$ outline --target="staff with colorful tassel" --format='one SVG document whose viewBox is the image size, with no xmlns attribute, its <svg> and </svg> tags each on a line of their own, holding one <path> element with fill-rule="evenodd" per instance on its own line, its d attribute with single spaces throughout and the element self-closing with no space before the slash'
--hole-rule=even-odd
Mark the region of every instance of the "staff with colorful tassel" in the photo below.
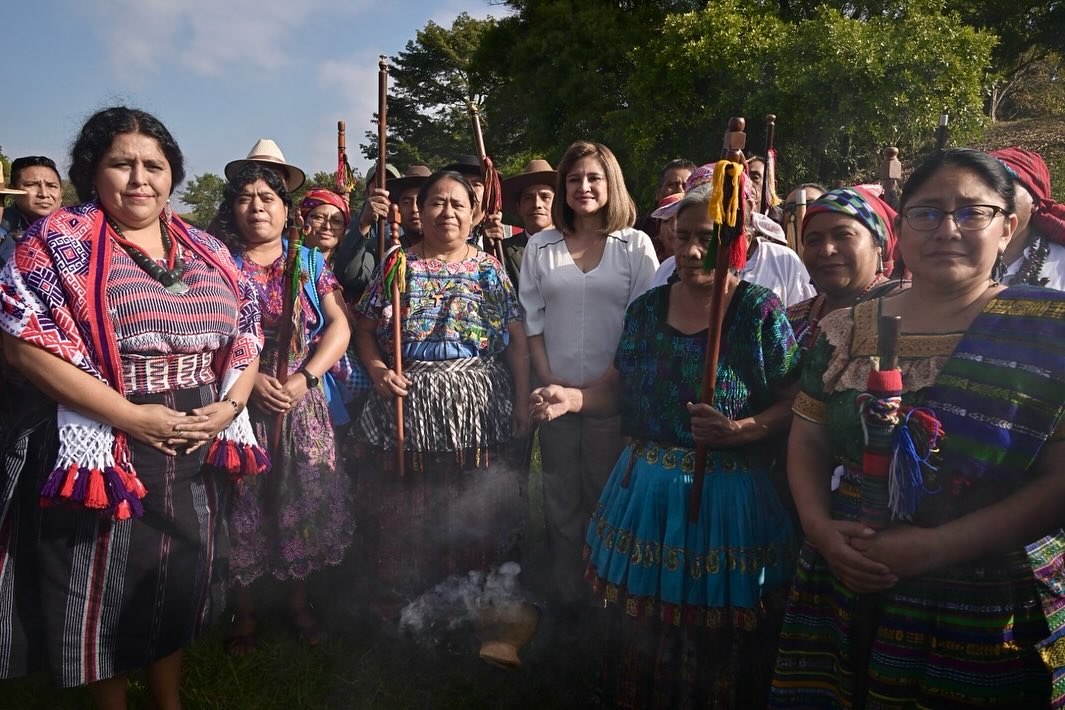
<svg viewBox="0 0 1065 710">
<path fill-rule="evenodd" d="M 383 191 L 387 189 L 386 178 L 387 104 L 388 67 L 386 57 L 382 55 L 379 57 L 378 108 L 377 116 L 378 134 L 378 159 L 375 171 L 375 177 L 376 187 Z M 387 216 L 380 216 L 377 221 L 378 255 L 378 263 L 383 263 L 385 252 L 385 231 L 387 223 Z"/>
<path fill-rule="evenodd" d="M 392 203 L 389 220 L 390 224 L 391 246 L 386 254 L 383 270 L 386 292 L 390 294 L 392 310 L 393 362 L 393 369 L 398 377 L 403 378 L 402 345 L 402 295 L 406 289 L 406 256 L 400 240 L 400 216 L 398 204 Z M 398 475 L 403 476 L 405 472 L 404 397 L 394 397 L 396 424 L 395 436 L 396 452 L 396 464 Z"/>
<path fill-rule="evenodd" d="M 296 339 L 300 337 L 302 330 L 293 320 L 299 315 L 296 310 L 302 285 L 301 278 L 302 269 L 299 258 L 303 237 L 302 220 L 297 213 L 288 230 L 288 243 L 283 280 L 283 293 L 282 312 L 277 337 L 277 348 L 278 356 L 274 376 L 282 386 L 288 381 L 290 357 L 293 351 L 299 349 Z M 276 451 L 280 439 L 285 413 L 278 413 L 275 417 L 270 438 L 270 452 Z"/>
<path fill-rule="evenodd" d="M 336 187 L 338 192 L 348 197 L 355 188 L 357 181 L 351 168 L 346 150 L 346 122 L 342 120 L 338 122 L 338 160 L 336 176 Z"/>
<path fill-rule="evenodd" d="M 764 173 L 761 187 L 760 204 L 762 214 L 769 215 L 771 208 L 779 204 L 780 199 L 776 192 L 776 152 L 774 146 L 776 116 L 768 113 L 767 117 L 765 163 Z"/>
<path fill-rule="evenodd" d="M 745 120 L 741 117 L 732 117 L 725 135 L 721 159 L 716 163 L 713 181 L 713 192 L 707 213 L 716 226 L 716 234 L 708 247 L 704 261 L 704 269 L 708 271 L 713 268 L 715 276 L 706 346 L 706 353 L 700 401 L 712 405 L 716 386 L 727 279 L 730 267 L 740 271 L 746 264 L 747 243 L 744 237 L 744 196 L 747 178 L 744 174 L 743 151 L 746 139 Z M 707 446 L 697 443 L 693 482 L 689 504 L 689 519 L 694 522 L 698 519 L 707 457 Z"/>
</svg>

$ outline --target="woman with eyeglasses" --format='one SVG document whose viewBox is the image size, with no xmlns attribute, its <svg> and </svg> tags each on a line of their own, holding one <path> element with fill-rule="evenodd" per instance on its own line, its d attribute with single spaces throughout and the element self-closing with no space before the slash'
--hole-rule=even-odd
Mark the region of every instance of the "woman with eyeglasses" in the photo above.
<svg viewBox="0 0 1065 710">
<path fill-rule="evenodd" d="M 771 708 L 1059 707 L 1063 698 L 1061 658 L 1065 658 L 1065 538 L 1060 504 L 1065 496 L 1065 425 L 1065 293 L 1029 286 L 1006 287 L 996 281 L 994 267 L 1017 228 L 1012 177 L 1000 162 L 976 150 L 956 149 L 937 154 L 918 168 L 904 186 L 897 228 L 901 255 L 913 278 L 909 290 L 832 313 L 822 320 L 820 336 L 807 357 L 789 439 L 788 476 L 806 537 L 781 633 Z M 860 407 L 895 406 L 890 400 L 869 402 L 863 395 L 876 352 L 880 315 L 900 316 L 901 423 L 891 438 L 887 501 L 862 496 L 864 439 Z M 829 475 L 838 464 L 844 472 L 838 489 L 830 492 Z M 877 515 L 887 522 L 875 529 L 866 523 Z"/>
<path fill-rule="evenodd" d="M 3 221 L 0 225 L 5 231 L 14 236 L 22 233 L 37 220 L 54 212 L 61 207 L 62 182 L 55 162 L 46 156 L 26 156 L 15 159 L 11 164 L 10 187 L 26 193 L 12 197 L 13 204 L 3 209 Z"/>
</svg>

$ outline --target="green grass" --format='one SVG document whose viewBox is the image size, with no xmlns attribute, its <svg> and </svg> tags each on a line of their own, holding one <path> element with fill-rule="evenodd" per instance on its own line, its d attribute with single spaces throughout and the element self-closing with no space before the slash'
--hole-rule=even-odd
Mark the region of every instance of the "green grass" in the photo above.
<svg viewBox="0 0 1065 710">
<path fill-rule="evenodd" d="M 509 670 L 493 667 L 477 658 L 479 643 L 470 629 L 462 629 L 447 635 L 429 649 L 391 629 L 380 629 L 364 611 L 356 593 L 358 571 L 352 562 L 312 577 L 312 599 L 330 639 L 315 649 L 302 644 L 285 616 L 284 589 L 276 586 L 257 589 L 260 605 L 258 650 L 247 658 L 233 659 L 224 650 L 224 622 L 187 649 L 182 690 L 185 708 L 212 710 L 288 708 L 448 709 L 543 708 L 589 707 L 595 662 L 576 629 L 562 627 L 547 613 L 535 638 L 522 652 L 523 667 Z M 45 674 L 0 683 L 0 710 L 63 710 L 95 707 L 85 689 L 58 690 Z M 527 585 L 543 577 L 547 556 L 544 547 L 539 453 L 535 447 L 529 482 L 530 522 L 523 579 Z M 131 676 L 130 707 L 150 707 L 143 671 Z"/>
</svg>

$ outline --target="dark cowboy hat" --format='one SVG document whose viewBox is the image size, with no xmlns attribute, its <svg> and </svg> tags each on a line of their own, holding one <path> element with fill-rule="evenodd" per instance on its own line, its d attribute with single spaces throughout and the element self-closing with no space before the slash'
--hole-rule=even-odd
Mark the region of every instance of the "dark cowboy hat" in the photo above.
<svg viewBox="0 0 1065 710">
<path fill-rule="evenodd" d="M 3 165 L 0 162 L 0 196 L 7 195 L 22 195 L 27 194 L 25 190 L 10 188 L 7 187 L 5 182 Z M 2 201 L 0 201 L 0 206 L 2 206 Z"/>
<path fill-rule="evenodd" d="M 275 141 L 263 138 L 258 140 L 249 152 L 246 158 L 232 161 L 225 166 L 224 173 L 228 180 L 232 180 L 236 173 L 245 163 L 253 162 L 279 169 L 284 176 L 285 189 L 292 193 L 305 183 L 305 173 L 301 169 L 287 163 L 282 152 Z"/>
<path fill-rule="evenodd" d="M 501 181 L 503 202 L 505 206 L 516 209 L 518 199 L 526 188 L 532 185 L 547 185 L 554 191 L 557 180 L 557 173 L 546 160 L 535 159 L 528 162 L 524 170 L 520 173 Z"/>
<path fill-rule="evenodd" d="M 397 168 L 389 163 L 385 163 L 386 189 L 389 181 L 395 178 L 400 178 L 401 176 Z M 367 189 L 376 187 L 376 163 L 370 167 L 365 179 L 365 183 Z"/>
<path fill-rule="evenodd" d="M 411 165 L 402 176 L 387 180 L 386 184 L 388 191 L 392 197 L 398 197 L 400 193 L 407 189 L 419 187 L 426 179 L 432 175 L 432 171 L 427 166 L 421 165 Z"/>
<path fill-rule="evenodd" d="M 481 162 L 475 155 L 460 155 L 455 161 L 443 167 L 442 171 L 454 171 L 465 175 L 482 176 Z"/>
</svg>

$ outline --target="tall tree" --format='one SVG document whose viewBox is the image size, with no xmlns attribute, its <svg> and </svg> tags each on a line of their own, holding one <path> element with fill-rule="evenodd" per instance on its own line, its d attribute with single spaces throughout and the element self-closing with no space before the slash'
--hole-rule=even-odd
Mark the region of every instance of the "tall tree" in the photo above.
<svg viewBox="0 0 1065 710">
<path fill-rule="evenodd" d="M 437 167 L 451 161 L 456 155 L 475 152 L 467 112 L 471 104 L 483 110 L 486 99 L 498 85 L 499 76 L 492 66 L 479 63 L 475 58 L 483 34 L 497 23 L 495 19 L 480 20 L 462 12 L 448 29 L 430 21 L 398 55 L 390 59 L 390 90 L 388 100 L 388 158 L 403 169 L 414 163 Z M 485 136 L 491 154 L 505 154 L 509 148 L 501 145 L 510 137 L 493 130 L 490 122 L 485 120 Z M 367 142 L 360 146 L 368 159 L 377 159 L 377 131 L 367 131 Z"/>
</svg>

